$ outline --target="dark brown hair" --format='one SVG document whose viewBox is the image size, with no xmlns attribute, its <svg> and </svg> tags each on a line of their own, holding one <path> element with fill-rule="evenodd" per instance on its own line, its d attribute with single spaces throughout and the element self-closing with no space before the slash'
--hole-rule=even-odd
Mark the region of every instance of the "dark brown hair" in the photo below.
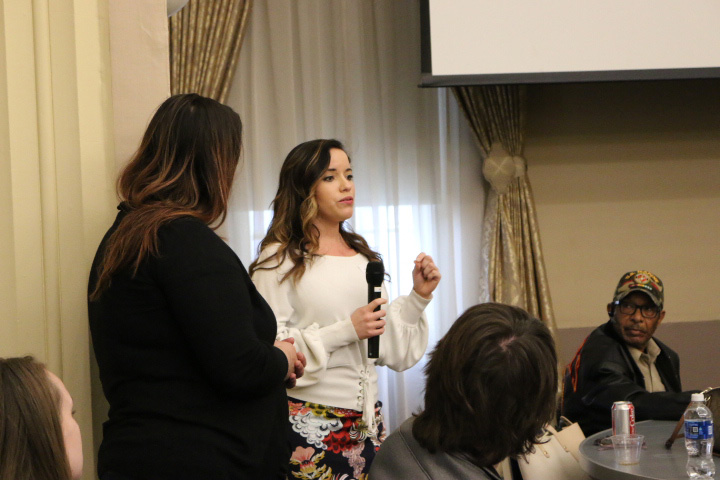
<svg viewBox="0 0 720 480">
<path fill-rule="evenodd" d="M 554 416 L 558 382 L 557 358 L 553 339 L 547 327 L 520 308 L 494 303 L 475 305 L 462 314 L 436 346 L 425 369 L 426 377 L 425 406 L 413 423 L 413 435 L 422 446 L 431 452 L 441 451 L 462 456 L 482 468 L 496 464 L 506 457 L 529 453 L 537 441 L 543 426 Z"/>
<path fill-rule="evenodd" d="M 44 366 L 30 357 L 0 359 L 0 479 L 25 480 L 70 480 L 71 473 L 66 451 L 60 417 L 61 399 L 60 393 L 52 383 Z"/>
<path fill-rule="evenodd" d="M 108 241 L 99 267 L 97 284 L 89 297 L 95 301 L 109 285 L 113 274 L 122 268 L 131 267 L 135 273 L 147 255 L 157 255 L 158 229 L 166 223 L 181 216 L 193 216 L 216 228 L 225 220 L 228 199 L 242 147 L 242 126 L 240 118 L 231 108 L 196 94 L 180 94 L 168 98 L 158 109 L 149 124 L 139 148 L 118 179 L 117 188 L 124 207 L 128 212 Z"/>
<path fill-rule="evenodd" d="M 333 139 L 319 139 L 301 143 L 291 150 L 282 165 L 277 193 L 272 203 L 274 215 L 266 235 L 259 245 L 258 254 L 269 245 L 276 243 L 280 245 L 277 252 L 261 261 L 257 258 L 249 267 L 250 274 L 259 269 L 276 269 L 288 256 L 294 265 L 283 277 L 283 281 L 290 277 L 297 282 L 305 272 L 306 261 L 316 255 L 319 244 L 319 231 L 313 224 L 317 211 L 315 191 L 320 180 L 330 164 L 331 149 L 345 150 L 342 143 Z M 363 237 L 347 229 L 343 221 L 338 226 L 340 233 L 346 244 L 372 261 L 380 259 L 380 255 L 372 250 Z"/>
</svg>

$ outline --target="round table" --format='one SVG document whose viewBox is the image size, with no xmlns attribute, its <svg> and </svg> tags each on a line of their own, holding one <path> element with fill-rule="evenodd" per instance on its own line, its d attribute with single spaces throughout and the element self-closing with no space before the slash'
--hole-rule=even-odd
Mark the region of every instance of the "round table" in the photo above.
<svg viewBox="0 0 720 480">
<path fill-rule="evenodd" d="M 594 444 L 595 440 L 612 434 L 610 429 L 599 432 L 587 438 L 581 443 L 579 451 L 580 457 L 580 464 L 583 470 L 593 478 L 599 480 L 634 480 L 638 479 L 659 480 L 687 480 L 686 466 L 687 456 L 683 438 L 677 439 L 670 450 L 665 448 L 665 443 L 675 428 L 676 422 L 648 420 L 636 423 L 636 433 L 644 435 L 646 447 L 642 450 L 639 464 L 630 466 L 618 465 L 615 460 L 613 448 L 603 449 Z"/>
</svg>

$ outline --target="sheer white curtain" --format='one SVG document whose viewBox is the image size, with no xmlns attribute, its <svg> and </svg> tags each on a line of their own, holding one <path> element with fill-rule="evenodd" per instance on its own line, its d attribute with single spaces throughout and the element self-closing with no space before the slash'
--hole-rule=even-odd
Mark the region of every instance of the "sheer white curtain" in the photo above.
<svg viewBox="0 0 720 480">
<path fill-rule="evenodd" d="M 427 313 L 432 326 L 429 351 L 459 314 L 477 301 L 479 294 L 480 233 L 485 194 L 475 145 L 453 97 L 444 90 L 417 88 L 420 69 L 419 9 L 417 0 L 396 0 L 383 2 L 320 0 L 297 2 L 293 0 L 256 0 L 228 103 L 240 113 L 245 127 L 244 163 L 235 184 L 231 210 L 223 233 L 246 265 L 252 261 L 270 218 L 270 204 L 276 192 L 279 170 L 286 154 L 298 143 L 315 138 L 336 138 L 344 142 L 352 159 L 356 183 L 356 212 L 350 223 L 380 253 L 391 276 L 391 297 L 410 292 L 412 261 L 421 250 L 431 254 L 443 273 L 443 280 Z M 396 373 L 381 369 L 380 394 L 389 428 L 393 428 L 419 408 L 423 387 L 422 362 L 408 372 Z"/>
</svg>

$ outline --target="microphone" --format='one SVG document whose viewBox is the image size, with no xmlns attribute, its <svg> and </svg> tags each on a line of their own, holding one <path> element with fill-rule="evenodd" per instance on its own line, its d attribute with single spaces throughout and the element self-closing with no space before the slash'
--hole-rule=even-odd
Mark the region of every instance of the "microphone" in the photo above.
<svg viewBox="0 0 720 480">
<path fill-rule="evenodd" d="M 371 261 L 367 264 L 366 271 L 366 280 L 368 284 L 368 303 L 369 303 L 376 299 L 381 297 L 381 287 L 384 277 L 384 267 L 382 261 Z M 379 358 L 379 335 L 368 339 L 368 358 Z M 373 311 L 377 311 L 381 308 L 379 306 Z"/>
</svg>

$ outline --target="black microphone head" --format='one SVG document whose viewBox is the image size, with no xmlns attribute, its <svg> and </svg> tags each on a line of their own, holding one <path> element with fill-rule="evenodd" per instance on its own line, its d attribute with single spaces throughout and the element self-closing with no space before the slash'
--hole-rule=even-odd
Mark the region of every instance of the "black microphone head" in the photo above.
<svg viewBox="0 0 720 480">
<path fill-rule="evenodd" d="M 378 286 L 382 285 L 384 277 L 384 267 L 382 261 L 371 261 L 367 264 L 366 271 L 366 280 L 369 285 Z"/>
</svg>

